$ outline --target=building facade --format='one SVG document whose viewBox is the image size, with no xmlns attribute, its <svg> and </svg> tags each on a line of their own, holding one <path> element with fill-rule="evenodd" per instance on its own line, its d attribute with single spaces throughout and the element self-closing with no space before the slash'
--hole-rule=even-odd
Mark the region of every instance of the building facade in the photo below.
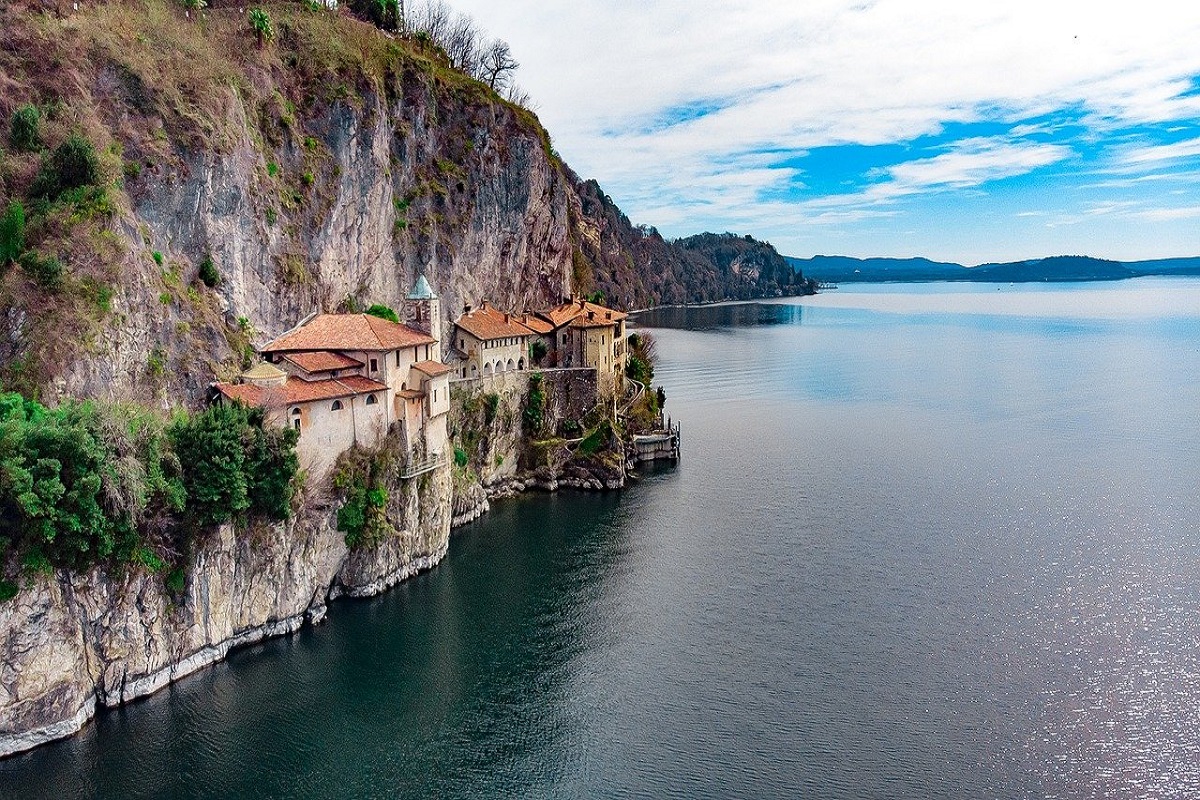
<svg viewBox="0 0 1200 800">
<path fill-rule="evenodd" d="M 242 375 L 240 383 L 214 383 L 214 399 L 220 402 L 240 402 L 264 408 L 269 422 L 299 430 L 297 453 L 302 466 L 315 476 L 325 475 L 342 452 L 352 446 L 374 447 L 391 431 L 399 434 L 411 458 L 427 459 L 444 456 L 448 445 L 446 422 L 449 409 L 449 368 L 440 361 L 440 341 L 430 334 L 437 329 L 437 299 L 422 275 L 405 305 L 405 318 L 427 323 L 424 329 L 364 314 L 323 314 L 312 316 L 259 350 L 265 361 Z"/>
</svg>

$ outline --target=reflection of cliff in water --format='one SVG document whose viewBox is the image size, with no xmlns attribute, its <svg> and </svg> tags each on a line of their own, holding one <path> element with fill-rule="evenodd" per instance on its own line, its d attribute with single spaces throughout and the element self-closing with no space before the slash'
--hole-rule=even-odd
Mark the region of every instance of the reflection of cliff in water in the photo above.
<svg viewBox="0 0 1200 800">
<path fill-rule="evenodd" d="M 800 324 L 802 316 L 802 306 L 798 304 L 775 303 L 767 304 L 750 302 L 702 306 L 666 307 L 638 313 L 633 318 L 636 325 L 644 327 L 672 328 L 688 330 L 710 330 L 726 328 L 766 325 Z"/>
</svg>

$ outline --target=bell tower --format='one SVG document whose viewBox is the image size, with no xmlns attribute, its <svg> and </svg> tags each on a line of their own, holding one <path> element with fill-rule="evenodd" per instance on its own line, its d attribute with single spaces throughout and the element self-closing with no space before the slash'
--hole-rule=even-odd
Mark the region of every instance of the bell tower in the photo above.
<svg viewBox="0 0 1200 800">
<path fill-rule="evenodd" d="M 433 337 L 438 342 L 432 349 L 433 360 L 441 360 L 441 335 L 440 302 L 423 272 L 418 277 L 404 304 L 406 324 Z"/>
</svg>

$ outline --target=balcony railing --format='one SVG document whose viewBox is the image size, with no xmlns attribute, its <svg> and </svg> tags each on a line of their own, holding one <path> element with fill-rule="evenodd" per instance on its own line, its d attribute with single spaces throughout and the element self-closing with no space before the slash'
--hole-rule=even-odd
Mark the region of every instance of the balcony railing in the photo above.
<svg viewBox="0 0 1200 800">
<path fill-rule="evenodd" d="M 444 461 L 442 454 L 435 453 L 424 459 L 418 460 L 410 460 L 406 466 L 402 469 L 400 477 L 405 480 L 413 478 L 432 471 L 442 465 Z"/>
</svg>

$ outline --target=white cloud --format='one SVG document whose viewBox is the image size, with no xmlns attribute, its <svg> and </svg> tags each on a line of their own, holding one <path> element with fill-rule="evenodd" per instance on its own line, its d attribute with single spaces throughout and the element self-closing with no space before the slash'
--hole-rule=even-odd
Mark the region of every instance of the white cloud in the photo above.
<svg viewBox="0 0 1200 800">
<path fill-rule="evenodd" d="M 699 226 L 698 209 L 754 231 L 780 228 L 780 215 L 796 225 L 812 217 L 813 208 L 776 199 L 804 179 L 794 163 L 783 168 L 783 160 L 822 146 L 905 143 L 960 122 L 1012 122 L 1011 141 L 973 152 L 968 147 L 888 168 L 878 186 L 857 199 L 869 203 L 928 190 L 944 191 L 968 187 L 1067 160 L 1069 154 L 1054 125 L 1025 125 L 1024 120 L 1066 109 L 1082 116 L 1092 140 L 1103 144 L 1113 131 L 1144 125 L 1167 127 L 1200 119 L 1200 96 L 1190 93 L 1192 77 L 1200 74 L 1200 16 L 1188 4 L 1099 4 L 1074 0 L 1008 0 L 1002 4 L 953 0 L 745 0 L 735 3 L 706 0 L 578 0 L 567 5 L 530 1 L 450 0 L 496 35 L 507 38 L 522 65 L 517 78 L 533 97 L 559 151 L 581 175 L 596 177 L 633 219 L 661 225 Z M 1164 163 L 1171 150 L 1131 149 L 1126 154 L 1148 165 Z M 671 124 L 671 110 L 702 105 L 717 110 Z"/>
<path fill-rule="evenodd" d="M 1200 138 L 1195 138 L 1169 144 L 1133 148 L 1124 153 L 1121 159 L 1122 163 L 1141 165 L 1157 162 L 1171 161 L 1194 157 L 1200 155 Z"/>
</svg>

